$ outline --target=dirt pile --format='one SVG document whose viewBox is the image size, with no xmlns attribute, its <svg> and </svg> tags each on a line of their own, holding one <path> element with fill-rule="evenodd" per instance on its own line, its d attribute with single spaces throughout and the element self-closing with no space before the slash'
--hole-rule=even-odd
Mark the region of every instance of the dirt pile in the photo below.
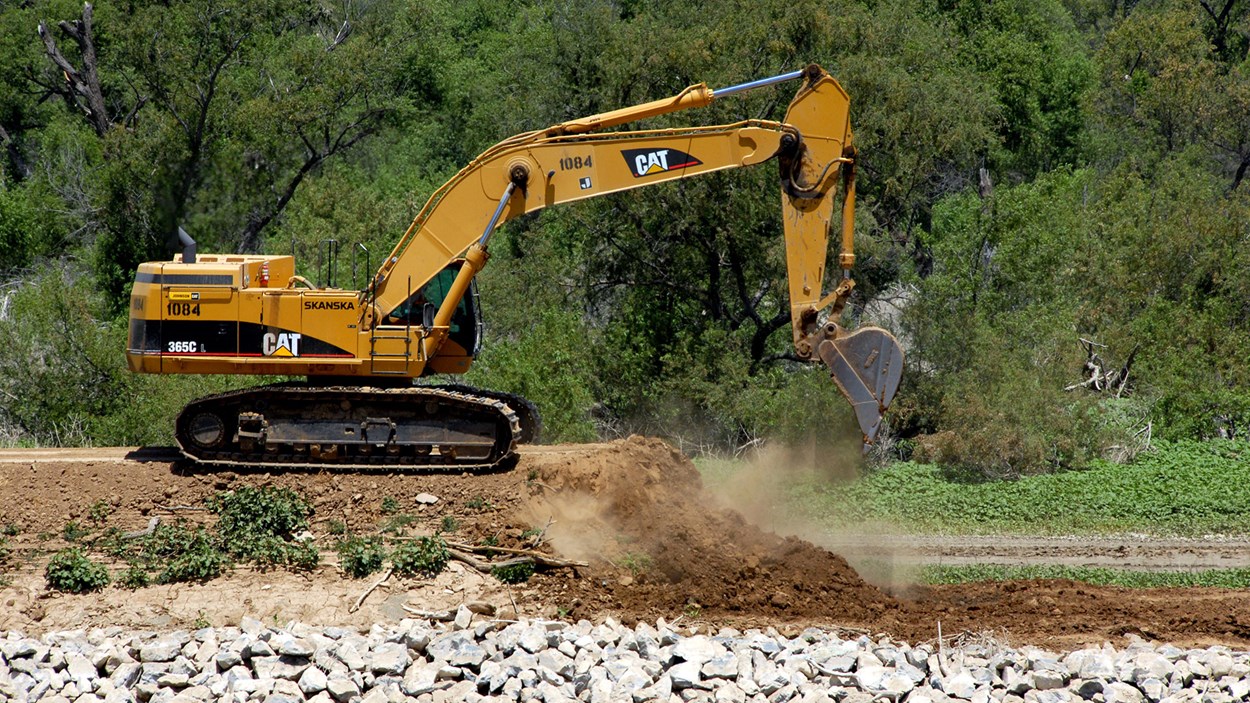
<svg viewBox="0 0 1250 703">
<path fill-rule="evenodd" d="M 582 603 L 601 602 L 606 594 L 622 610 L 638 615 L 671 615 L 678 611 L 711 615 L 746 614 L 820 621 L 879 621 L 899 605 L 890 597 L 862 580 L 843 558 L 799 539 L 778 537 L 745 521 L 737 512 L 720 509 L 705 491 L 696 468 L 677 450 L 659 440 L 633 437 L 590 454 L 572 455 L 536 466 L 535 492 L 527 509 L 530 520 L 540 525 L 545 515 L 554 520 L 549 533 L 557 551 L 592 560 L 592 569 L 599 577 L 578 583 Z"/>
<path fill-rule="evenodd" d="M 271 623 L 295 619 L 321 625 L 358 625 L 397 620 L 416 610 L 443 610 L 474 599 L 493 603 L 505 617 L 618 618 L 627 622 L 684 616 L 686 623 L 748 627 L 776 626 L 795 632 L 812 625 L 856 627 L 916 642 L 934 639 L 939 622 L 945 634 L 990 632 L 1010 643 L 1073 647 L 1132 634 L 1180 644 L 1250 644 L 1250 593 L 1216 589 L 1125 590 L 1052 580 L 881 590 L 862 581 L 841 557 L 806 542 L 760 530 L 706 492 L 694 467 L 672 447 L 657 440 L 635 438 L 607 444 L 527 447 L 514 470 L 491 474 L 376 474 L 196 472 L 177 462 L 131 456 L 124 450 L 77 450 L 51 455 L 0 449 L 0 526 L 12 553 L 0 569 L 0 630 L 18 627 L 33 632 L 110 624 L 147 628 L 191 628 L 202 622 L 231 626 L 245 613 Z M 312 529 L 322 550 L 323 565 L 310 574 L 243 569 L 205 584 L 177 584 L 130 591 L 111 587 L 98 594 L 70 596 L 48 591 L 42 572 L 50 555 L 66 545 L 67 523 L 75 522 L 88 533 L 78 543 L 87 545 L 107 530 L 141 530 L 151 518 L 211 522 L 203 499 L 245 485 L 290 487 L 315 505 Z M 434 580 L 393 577 L 370 593 L 359 611 L 352 607 L 372 581 L 347 579 L 336 566 L 334 535 L 345 529 L 357 534 L 440 533 L 462 543 L 526 548 L 544 528 L 547 549 L 590 565 L 540 572 L 525 585 L 509 586 L 460 564 Z M 420 492 L 439 496 L 429 506 L 415 500 Z M 780 529 L 781 519 L 765 522 Z"/>
</svg>

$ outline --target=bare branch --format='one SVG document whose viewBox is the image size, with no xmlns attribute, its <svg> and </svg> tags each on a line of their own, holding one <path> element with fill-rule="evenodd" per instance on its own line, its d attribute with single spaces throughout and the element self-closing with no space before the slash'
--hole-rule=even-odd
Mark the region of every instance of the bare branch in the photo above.
<svg viewBox="0 0 1250 703">
<path fill-rule="evenodd" d="M 83 111 L 99 136 L 103 136 L 114 124 L 109 117 L 98 75 L 96 50 L 92 30 L 93 8 L 90 3 L 84 3 L 82 19 L 71 22 L 61 21 L 58 25 L 78 46 L 82 60 L 82 71 L 77 70 L 63 55 L 44 22 L 38 23 L 38 32 L 44 44 L 46 53 L 55 65 L 61 70 L 67 85 L 56 90 L 72 108 Z"/>
</svg>

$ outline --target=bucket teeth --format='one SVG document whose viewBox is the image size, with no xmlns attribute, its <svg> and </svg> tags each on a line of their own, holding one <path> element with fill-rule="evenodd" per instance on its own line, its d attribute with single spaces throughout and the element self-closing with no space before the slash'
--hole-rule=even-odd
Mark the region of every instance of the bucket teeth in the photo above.
<svg viewBox="0 0 1250 703">
<path fill-rule="evenodd" d="M 854 408 L 866 445 L 875 442 L 884 415 L 898 389 L 903 367 L 903 351 L 897 340 L 886 330 L 875 327 L 865 327 L 848 334 L 821 341 L 818 347 L 818 354 L 828 367 L 837 386 Z"/>
</svg>

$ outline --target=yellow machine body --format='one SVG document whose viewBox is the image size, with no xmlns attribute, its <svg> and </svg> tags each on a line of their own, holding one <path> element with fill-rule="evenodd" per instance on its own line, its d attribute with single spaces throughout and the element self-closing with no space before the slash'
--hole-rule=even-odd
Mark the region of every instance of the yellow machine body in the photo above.
<svg viewBox="0 0 1250 703">
<path fill-rule="evenodd" d="M 179 255 L 173 262 L 153 262 L 141 264 L 131 293 L 128 361 L 131 371 L 147 373 L 217 374 L 255 374 L 340 377 L 400 376 L 411 377 L 431 373 L 465 373 L 473 360 L 480 325 L 474 297 L 463 297 L 454 311 L 450 326 L 427 327 L 404 320 L 364 327 L 361 322 L 366 299 L 364 292 L 299 286 L 292 256 L 199 255 L 194 264 L 183 264 Z M 455 261 L 444 273 L 426 284 L 421 291 L 435 303 L 441 303 L 460 266 Z M 427 357 L 426 348 L 440 351 L 436 359 Z"/>
<path fill-rule="evenodd" d="M 847 94 L 831 76 L 815 65 L 783 76 L 715 91 L 700 83 L 673 97 L 575 120 L 506 139 L 478 156 L 431 196 L 364 291 L 316 288 L 296 274 L 293 257 L 208 254 L 140 265 L 133 288 L 127 357 L 131 370 L 149 373 L 264 374 L 308 377 L 310 384 L 369 387 L 434 373 L 467 372 L 479 347 L 481 325 L 473 278 L 487 262 L 490 234 L 505 221 L 551 206 L 770 161 L 778 163 L 794 347 L 799 358 L 827 363 L 838 386 L 855 407 L 866 441 L 872 440 L 898 383 L 903 357 L 896 341 L 886 331 L 868 327 L 849 334 L 835 323 L 853 288 L 854 155 Z M 234 399 L 228 411 L 205 406 L 197 417 L 179 420 L 179 443 L 211 446 L 222 463 L 265 449 L 289 463 L 309 463 L 372 451 L 381 425 L 390 428 L 389 442 L 399 442 L 407 423 L 421 424 L 419 457 L 469 452 L 470 441 L 436 443 L 437 403 L 458 404 L 463 429 L 477 422 L 458 389 L 456 398 L 431 401 L 431 416 L 405 420 L 362 415 L 337 430 L 302 425 L 293 414 L 285 419 L 250 408 L 247 399 Z M 700 107 L 734 92 L 799 78 L 802 82 L 782 122 L 758 120 L 666 130 L 599 131 L 661 114 Z M 827 276 L 829 231 L 841 192 L 842 238 L 837 264 L 842 275 Z M 504 402 L 503 416 L 519 403 L 493 393 L 486 403 Z M 265 407 L 284 404 L 280 391 L 269 389 Z M 317 400 L 332 415 L 334 395 L 326 391 Z M 350 405 L 372 402 L 358 394 Z M 353 438 L 343 445 L 334 432 Z"/>
</svg>

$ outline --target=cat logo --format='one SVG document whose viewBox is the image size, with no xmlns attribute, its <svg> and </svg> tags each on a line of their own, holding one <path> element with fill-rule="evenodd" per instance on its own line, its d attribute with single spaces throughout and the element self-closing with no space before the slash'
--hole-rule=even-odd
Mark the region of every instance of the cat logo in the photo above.
<svg viewBox="0 0 1250 703">
<path fill-rule="evenodd" d="M 288 357 L 299 357 L 299 343 L 302 335 L 298 333 L 265 333 L 262 339 L 262 351 L 265 356 Z"/>
<path fill-rule="evenodd" d="M 622 154 L 635 177 L 640 177 L 678 170 L 703 164 L 700 160 L 684 152 L 674 149 L 622 149 Z"/>
</svg>

